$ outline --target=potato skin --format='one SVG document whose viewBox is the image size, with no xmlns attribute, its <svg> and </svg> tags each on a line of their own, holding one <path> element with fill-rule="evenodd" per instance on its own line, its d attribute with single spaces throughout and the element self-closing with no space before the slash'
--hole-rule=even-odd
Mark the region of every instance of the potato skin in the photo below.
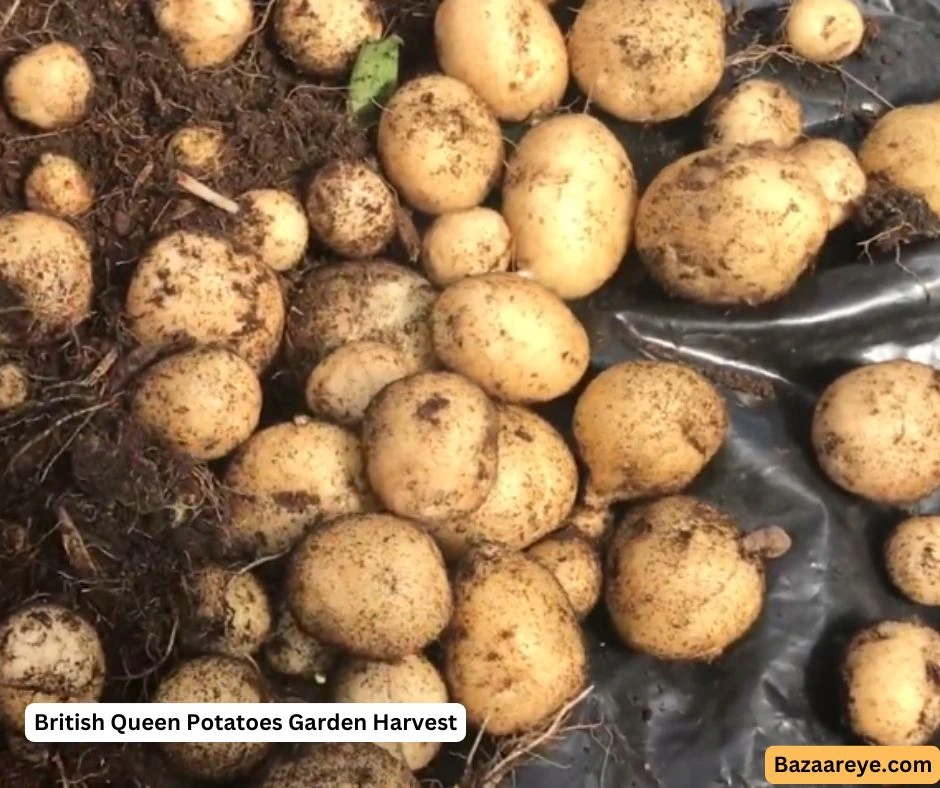
<svg viewBox="0 0 940 788">
<path fill-rule="evenodd" d="M 521 553 L 488 544 L 472 551 L 459 566 L 454 583 L 455 600 L 454 615 L 443 640 L 445 677 L 454 701 L 466 705 L 468 724 L 479 727 L 486 723 L 487 733 L 497 736 L 526 732 L 549 719 L 580 691 L 585 684 L 587 660 L 583 636 L 567 596 L 550 571 Z"/>
<path fill-rule="evenodd" d="M 724 440 L 728 426 L 728 414 L 723 398 L 710 382 L 691 367 L 669 362 L 638 361 L 622 363 L 609 368 L 596 377 L 579 397 L 574 411 L 573 430 L 580 455 L 589 470 L 586 495 L 595 504 L 675 493 L 685 488 L 713 458 Z"/>
<path fill-rule="evenodd" d="M 798 99 L 779 81 L 755 78 L 745 80 L 734 87 L 731 92 L 714 102 L 709 109 L 705 122 L 705 146 L 728 145 L 746 145 L 769 144 L 782 149 L 790 148 L 797 143 L 802 133 L 803 123 L 803 108 Z"/>
<path fill-rule="evenodd" d="M 75 160 L 67 156 L 51 153 L 43 153 L 27 177 L 24 186 L 24 196 L 28 207 L 32 210 L 45 212 L 63 218 L 76 218 L 89 211 L 95 202 L 94 189 L 87 173 Z"/>
<path fill-rule="evenodd" d="M 252 0 L 162 0 L 151 0 L 154 18 L 161 31 L 172 41 L 184 66 L 188 69 L 206 69 L 221 66 L 233 60 L 250 36 L 254 22 Z"/>
<path fill-rule="evenodd" d="M 894 584 L 908 599 L 923 605 L 940 605 L 940 516 L 915 516 L 902 521 L 892 532 L 885 544 L 885 561 L 888 574 Z"/>
<path fill-rule="evenodd" d="M 797 55 L 813 63 L 832 63 L 845 59 L 861 46 L 865 35 L 865 21 L 860 10 L 853 0 L 793 0 L 788 10 L 784 27 L 786 39 Z"/>
<path fill-rule="evenodd" d="M 724 70 L 725 52 L 725 13 L 718 0 L 668 0 L 651 5 L 643 0 L 588 0 L 581 9 L 571 29 L 568 45 L 572 74 L 583 92 L 598 106 L 623 120 L 658 123 L 685 115 L 708 98 L 718 85 Z"/>
<path fill-rule="evenodd" d="M 688 496 L 673 496 L 634 509 L 626 515 L 613 536 L 607 555 L 605 599 L 614 627 L 626 645 L 663 660 L 712 661 L 747 633 L 761 613 L 765 592 L 764 570 L 760 559 L 744 553 L 741 543 L 742 533 L 732 518 L 708 503 Z"/>
<path fill-rule="evenodd" d="M 16 59 L 4 77 L 3 86 L 7 105 L 14 117 L 43 131 L 51 131 L 72 126 L 80 122 L 89 112 L 95 86 L 94 77 L 82 52 L 72 45 L 61 42 L 53 42 L 35 48 Z"/>
<path fill-rule="evenodd" d="M 259 788 L 350 788 L 354 786 L 365 788 L 418 788 L 418 782 L 404 763 L 376 744 L 366 743 L 332 743 L 307 746 L 299 757 L 281 762 L 273 768 Z"/>
<path fill-rule="evenodd" d="M 431 326 L 435 353 L 443 364 L 474 381 L 491 395 L 505 401 L 521 403 L 546 402 L 562 396 L 574 388 L 586 372 L 591 357 L 587 332 L 565 303 L 552 292 L 538 283 L 515 274 L 497 272 L 463 279 L 448 287 L 438 298 L 432 311 Z"/>
<path fill-rule="evenodd" d="M 930 494 L 940 486 L 940 372 L 926 365 L 902 360 L 865 365 L 840 377 L 825 390 L 816 406 L 812 427 L 812 439 L 821 467 L 834 482 L 847 491 L 876 502 L 899 504 L 911 503 Z"/>
<path fill-rule="evenodd" d="M 828 233 L 829 204 L 811 173 L 796 161 L 768 148 L 725 147 L 708 149 L 684 157 L 667 166 L 657 175 L 639 202 L 636 223 L 636 244 L 643 264 L 660 285 L 672 295 L 713 305 L 761 304 L 785 295 L 813 262 Z"/>
<path fill-rule="evenodd" d="M 791 151 L 791 155 L 811 172 L 819 184 L 829 204 L 829 225 L 831 230 L 847 221 L 865 195 L 867 187 L 867 178 L 853 152 L 840 141 L 832 139 L 812 139 L 795 146 Z"/>
<path fill-rule="evenodd" d="M 304 208 L 290 192 L 272 189 L 260 189 L 247 192 L 238 199 L 244 212 L 233 231 L 233 235 L 239 245 L 256 256 L 268 267 L 279 272 L 290 270 L 299 264 L 304 256 L 309 238 L 309 227 Z"/>
<path fill-rule="evenodd" d="M 343 517 L 324 524 L 307 535 L 294 551 L 289 565 L 286 588 L 291 612 L 303 629 L 322 641 L 339 647 L 352 654 L 378 660 L 395 660 L 419 651 L 436 639 L 449 620 L 452 610 L 452 594 L 442 556 L 431 538 L 412 522 L 387 514 L 366 514 Z"/>
<path fill-rule="evenodd" d="M 438 286 L 444 288 L 465 277 L 498 271 L 506 271 L 510 268 L 512 257 L 512 238 L 508 227 L 500 214 L 491 208 L 476 207 L 470 209 L 443 214 L 434 221 L 425 233 L 422 244 L 421 257 L 422 266 L 429 279 Z"/>
<path fill-rule="evenodd" d="M 601 559 L 588 540 L 576 533 L 564 532 L 547 537 L 526 549 L 526 555 L 550 570 L 565 592 L 578 618 L 583 619 L 596 605 L 600 598 L 603 583 Z"/>
</svg>

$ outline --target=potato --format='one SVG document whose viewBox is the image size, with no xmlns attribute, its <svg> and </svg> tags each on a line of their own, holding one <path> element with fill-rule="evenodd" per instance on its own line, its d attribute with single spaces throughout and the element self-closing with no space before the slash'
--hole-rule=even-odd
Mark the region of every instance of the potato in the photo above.
<svg viewBox="0 0 940 788">
<path fill-rule="evenodd" d="M 339 654 L 338 650 L 317 640 L 303 631 L 286 605 L 278 617 L 277 627 L 264 647 L 264 653 L 267 663 L 272 670 L 285 676 L 306 679 L 319 684 L 327 683 L 326 673 L 331 669 Z"/>
<path fill-rule="evenodd" d="M 406 765 L 376 744 L 366 743 L 332 743 L 307 746 L 300 756 L 276 765 L 261 784 L 261 788 L 354 788 L 418 788 L 418 783 Z"/>
<path fill-rule="evenodd" d="M 232 571 L 219 566 L 207 566 L 184 577 L 184 586 L 188 602 L 188 615 L 182 630 L 184 644 L 190 649 L 235 657 L 246 657 L 257 651 L 270 633 L 272 616 L 269 601 L 263 586 L 254 575 L 246 571 Z"/>
<path fill-rule="evenodd" d="M 623 120 L 658 123 L 686 115 L 707 99 L 719 84 L 725 65 L 725 13 L 718 0 L 664 0 L 653 5 L 641 0 L 588 0 L 581 9 L 569 33 L 568 45 L 572 74 L 583 92 L 601 108 Z"/>
<path fill-rule="evenodd" d="M 63 218 L 73 218 L 78 217 L 90 210 L 95 200 L 94 189 L 87 173 L 75 160 L 67 156 L 51 153 L 43 153 L 26 178 L 24 188 L 26 204 L 31 210 L 46 213 Z"/>
<path fill-rule="evenodd" d="M 14 362 L 2 362 L 0 366 L 0 413 L 11 410 L 26 402 L 29 395 L 29 381 L 23 366 Z"/>
<path fill-rule="evenodd" d="M 810 171 L 784 154 L 765 148 L 720 147 L 697 152 L 674 161 L 657 175 L 639 202 L 635 228 L 637 249 L 649 273 L 672 295 L 713 305 L 760 304 L 782 297 L 813 262 L 827 235 L 830 206 Z"/>
<path fill-rule="evenodd" d="M 239 200 L 243 212 L 239 217 L 233 232 L 234 240 L 243 248 L 253 254 L 273 271 L 286 271 L 296 266 L 303 258 L 309 238 L 309 227 L 303 206 L 288 192 L 272 189 L 258 189 L 243 194 Z"/>
<path fill-rule="evenodd" d="M 383 27 L 382 20 L 374 0 L 277 0 L 274 15 L 274 24 L 277 37 L 289 58 L 303 71 L 320 77 L 339 77 L 349 70 L 362 44 L 382 37 Z"/>
<path fill-rule="evenodd" d="M 340 668 L 336 676 L 333 698 L 336 703 L 448 703 L 447 689 L 441 674 L 425 657 L 415 654 L 390 663 L 358 659 L 352 659 Z M 378 745 L 405 762 L 412 771 L 423 769 L 431 762 L 440 749 L 440 742 L 404 742 L 400 743 L 379 743 Z"/>
<path fill-rule="evenodd" d="M 348 515 L 322 525 L 307 535 L 295 549 L 288 569 L 286 585 L 288 604 L 301 628 L 323 642 L 337 646 L 353 654 L 373 659 L 391 661 L 418 652 L 438 637 L 450 618 L 452 607 L 451 589 L 442 557 L 433 540 L 414 523 L 388 514 Z"/>
<path fill-rule="evenodd" d="M 472 87 L 500 120 L 523 121 L 533 115 L 549 114 L 558 108 L 566 89 L 569 77 L 568 58 L 563 35 L 550 13 L 539 0 L 445 0 L 437 9 L 434 26 L 436 49 L 442 72 Z"/>
<path fill-rule="evenodd" d="M 940 605 L 940 537 L 940 516 L 915 516 L 902 521 L 889 536 L 884 549 L 887 572 L 895 586 L 908 598 L 917 603 L 927 605 Z"/>
<path fill-rule="evenodd" d="M 785 22 L 785 38 L 797 55 L 813 63 L 824 64 L 836 62 L 844 59 L 860 48 L 865 35 L 865 22 L 860 10 L 853 0 L 793 0 L 788 10 Z"/>
<path fill-rule="evenodd" d="M 591 544 L 597 544 L 603 542 L 610 532 L 613 525 L 614 514 L 610 507 L 593 507 L 582 503 L 575 506 L 570 515 L 564 522 L 563 527 L 581 536 Z"/>
<path fill-rule="evenodd" d="M 728 145 L 751 145 L 768 144 L 783 149 L 790 148 L 796 144 L 802 134 L 803 122 L 803 109 L 800 102 L 783 83 L 775 80 L 753 78 L 741 82 L 729 93 L 712 104 L 705 121 L 705 146 Z"/>
<path fill-rule="evenodd" d="M 852 151 L 842 143 L 833 139 L 813 139 L 800 144 L 791 150 L 791 155 L 811 172 L 822 190 L 829 204 L 829 226 L 831 230 L 847 221 L 853 213 L 857 204 L 864 198 L 867 187 L 867 180 L 864 172 Z"/>
<path fill-rule="evenodd" d="M 746 537 L 728 515 L 704 501 L 686 496 L 673 496 L 635 508 L 626 515 L 614 534 L 607 556 L 605 601 L 615 628 L 625 645 L 661 659 L 693 661 L 713 661 L 748 632 L 761 613 L 765 594 L 763 558 L 768 557 L 749 545 L 755 534 Z"/>
<path fill-rule="evenodd" d="M 438 286 L 443 288 L 463 278 L 491 272 L 509 270 L 512 258 L 512 240 L 508 227 L 500 214 L 491 208 L 478 207 L 444 214 L 435 219 L 423 237 L 421 251 L 421 262 L 428 279 Z"/>
<path fill-rule="evenodd" d="M 577 617 L 582 620 L 596 606 L 601 594 L 603 578 L 601 561 L 597 552 L 585 538 L 575 533 L 568 532 L 550 536 L 529 547 L 525 555 L 535 560 L 550 571 L 563 589 Z"/>
<path fill-rule="evenodd" d="M 378 130 L 378 149 L 386 174 L 399 193 L 413 207 L 430 215 L 470 208 L 481 204 L 498 178 L 504 155 L 504 146 L 499 124 L 484 102 L 470 87 L 455 79 L 442 75 L 428 75 L 406 82 L 390 99 L 382 114 Z"/>
<path fill-rule="evenodd" d="M 305 394 L 307 405 L 314 414 L 350 427 L 360 424 L 369 404 L 386 385 L 411 373 L 409 358 L 401 351 L 386 344 L 374 342 L 352 342 L 338 348 L 313 369 L 306 383 Z"/>
<path fill-rule="evenodd" d="M 299 417 L 292 422 L 276 424 L 254 434 L 234 456 L 224 476 L 224 483 L 229 492 L 229 517 L 223 529 L 223 542 L 230 552 L 250 555 L 271 555 L 285 550 L 295 543 L 307 529 L 319 521 L 372 509 L 372 501 L 364 476 L 361 445 L 357 436 L 337 426 Z"/>
<path fill-rule="evenodd" d="M 940 486 L 940 372 L 926 365 L 900 360 L 862 366 L 840 377 L 826 389 L 816 405 L 812 426 L 812 440 L 821 467 L 836 484 L 852 493 L 876 502 L 898 504 L 911 503 L 929 495 Z"/>
<path fill-rule="evenodd" d="M 221 66 L 233 60 L 251 35 L 254 25 L 252 0 L 151 0 L 152 9 L 158 28 L 173 44 L 184 66 L 189 69 L 203 69 Z"/>
<path fill-rule="evenodd" d="M 854 732 L 869 743 L 886 746 L 905 746 L 922 745 L 931 740 L 940 723 L 940 690 L 936 678 L 940 663 L 940 636 L 930 627 L 911 621 L 883 621 L 858 633 L 849 644 L 842 671 L 846 697 L 848 721 Z"/>
<path fill-rule="evenodd" d="M 498 420 L 496 409 L 483 390 L 456 374 L 428 372 L 395 381 L 382 390 L 369 406 L 363 423 L 363 440 L 367 474 L 371 487 L 385 506 L 398 515 L 424 521 L 441 521 L 469 514 L 479 508 L 493 487 L 496 476 Z"/>
<path fill-rule="evenodd" d="M 637 195 L 633 168 L 625 150 L 603 123 L 586 114 L 558 115 L 536 126 L 525 135 L 509 161 L 503 187 L 502 212 L 514 240 L 515 268 L 538 281 L 565 299 L 581 298 L 597 290 L 614 275 L 625 255 L 630 242 Z"/>
<path fill-rule="evenodd" d="M 68 608 L 53 603 L 30 604 L 13 612 L 0 626 L 0 719 L 8 730 L 21 733 L 25 732 L 25 713 L 30 703 L 88 703 L 97 701 L 103 691 L 105 680 L 105 659 L 98 633 L 86 620 Z"/>
<path fill-rule="evenodd" d="M 89 112 L 95 87 L 94 77 L 81 51 L 72 45 L 61 42 L 53 42 L 35 48 L 16 59 L 3 78 L 3 90 L 6 103 L 13 117 L 44 131 L 51 131 L 76 125 L 82 121 Z"/>
<path fill-rule="evenodd" d="M 453 560 L 462 557 L 472 545 L 484 541 L 498 542 L 517 549 L 527 547 L 558 528 L 572 509 L 578 491 L 578 470 L 573 456 L 560 434 L 545 420 L 524 408 L 508 405 L 497 405 L 499 424 L 496 479 L 483 504 L 469 515 L 423 523 L 425 527 L 437 541 L 446 557 Z"/>
<path fill-rule="evenodd" d="M 383 178 L 362 162 L 336 161 L 320 169 L 311 182 L 305 207 L 314 233 L 329 248 L 341 255 L 356 259 L 368 258 L 380 253 L 395 236 L 397 200 Z"/>
<path fill-rule="evenodd" d="M 0 216 L 0 344 L 39 344 L 59 338 L 70 332 L 90 314 L 93 292 L 92 264 L 89 247 L 80 233 L 64 221 L 35 212 L 23 211 Z"/>
<path fill-rule="evenodd" d="M 266 703 L 271 699 L 261 676 L 254 665 L 249 662 L 222 656 L 204 656 L 183 662 L 159 684 L 153 701 L 159 703 Z M 272 747 L 268 742 L 243 743 L 225 742 L 200 743 L 196 742 L 165 743 L 160 744 L 167 757 L 178 769 L 197 779 L 225 780 L 248 773 L 263 760 Z"/>
<path fill-rule="evenodd" d="M 281 340 L 285 318 L 283 297 L 276 275 L 252 256 L 235 252 L 228 242 L 204 234 L 177 230 L 165 236 L 151 246 L 137 265 L 130 283 L 125 307 L 131 331 L 142 345 L 158 346 L 181 337 L 203 344 L 223 343 L 241 356 L 257 371 L 263 370 L 275 355 Z"/>
<path fill-rule="evenodd" d="M 259 423 L 262 401 L 261 383 L 246 361 L 225 348 L 204 347 L 170 356 L 156 363 L 141 375 L 131 401 L 131 411 L 135 418 L 160 441 L 198 461 L 218 459 L 225 456 L 250 437 Z"/>
<path fill-rule="evenodd" d="M 382 342 L 406 355 L 411 373 L 431 368 L 435 364 L 429 318 L 436 294 L 430 283 L 411 269 L 384 261 L 369 261 L 325 266 L 310 271 L 294 294 L 287 324 L 287 349 L 294 367 L 306 377 L 315 366 L 342 345 L 359 341 Z"/>
<path fill-rule="evenodd" d="M 225 152 L 225 135 L 220 129 L 208 126 L 189 126 L 179 129 L 170 140 L 168 151 L 173 162 L 176 166 L 197 174 L 213 175 L 221 171 Z"/>
<path fill-rule="evenodd" d="M 454 582 L 454 614 L 444 638 L 444 674 L 453 700 L 466 706 L 468 725 L 485 726 L 486 733 L 496 736 L 523 733 L 547 721 L 579 693 L 585 683 L 587 658 L 582 632 L 564 591 L 547 568 L 518 552 L 488 544 L 469 553 L 459 568 Z"/>
<path fill-rule="evenodd" d="M 589 340 L 585 329 L 563 301 L 539 283 L 511 273 L 490 273 L 463 279 L 448 287 L 437 299 L 431 314 L 432 337 L 436 355 L 444 364 L 474 381 L 492 396 L 511 402 L 546 402 L 562 396 L 574 388 L 586 372 L 590 358 Z"/>
<path fill-rule="evenodd" d="M 588 504 L 601 506 L 617 500 L 628 500 L 680 492 L 699 474 L 721 447 L 728 428 L 728 415 L 724 400 L 710 382 L 690 367 L 670 362 L 637 361 L 618 364 L 605 370 L 588 385 L 577 401 L 573 421 L 573 430 L 580 454 L 589 471 L 585 495 Z"/>
</svg>

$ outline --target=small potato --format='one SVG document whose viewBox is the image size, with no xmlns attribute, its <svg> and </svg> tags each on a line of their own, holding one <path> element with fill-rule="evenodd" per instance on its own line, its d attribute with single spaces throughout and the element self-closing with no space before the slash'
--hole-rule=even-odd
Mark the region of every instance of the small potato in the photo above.
<svg viewBox="0 0 940 788">
<path fill-rule="evenodd" d="M 637 197 L 636 183 L 632 165 L 622 145 L 603 123 L 587 114 L 579 113 L 556 116 L 536 126 L 525 135 L 510 159 L 504 181 L 502 212 L 513 237 L 515 269 L 545 285 L 565 300 L 581 298 L 597 290 L 615 274 L 626 254 L 630 242 Z"/>
<path fill-rule="evenodd" d="M 333 700 L 338 703 L 448 703 L 448 697 L 446 685 L 438 670 L 422 655 L 411 655 L 391 663 L 358 659 L 352 659 L 340 668 L 335 680 Z M 405 762 L 412 771 L 417 771 L 427 766 L 440 750 L 440 742 L 404 742 L 400 743 L 378 743 L 381 747 Z"/>
<path fill-rule="evenodd" d="M 238 244 L 252 253 L 273 271 L 283 272 L 295 267 L 303 258 L 309 238 L 309 225 L 302 205 L 288 192 L 271 189 L 260 189 L 245 193 L 239 200 L 244 212 L 239 218 L 233 233 L 234 238 Z"/>
<path fill-rule="evenodd" d="M 404 763 L 376 744 L 366 743 L 336 743 L 332 744 L 318 744 L 306 747 L 300 756 L 280 763 L 273 768 L 261 784 L 260 788 L 363 788 L 418 788 L 418 782 Z"/>
<path fill-rule="evenodd" d="M 306 383 L 305 394 L 307 405 L 314 414 L 349 427 L 360 424 L 370 403 L 385 386 L 410 374 L 411 370 L 409 360 L 403 352 L 385 344 L 374 342 L 352 342 L 338 348 L 313 369 Z"/>
<path fill-rule="evenodd" d="M 326 246 L 345 257 L 363 259 L 379 254 L 393 238 L 396 228 L 396 200 L 392 191 L 380 175 L 361 162 L 336 161 L 320 169 L 311 182 L 305 207 L 314 233 Z"/>
<path fill-rule="evenodd" d="M 489 208 L 478 207 L 444 214 L 435 219 L 424 235 L 421 251 L 421 261 L 426 274 L 433 283 L 442 288 L 464 278 L 492 272 L 508 271 L 512 260 L 512 240 L 508 227 L 500 214 Z"/>
<path fill-rule="evenodd" d="M 725 67 L 725 13 L 719 0 L 663 0 L 654 4 L 641 0 L 588 0 L 581 9 L 571 29 L 568 45 L 572 74 L 582 90 L 594 104 L 623 120 L 646 123 L 658 123 L 686 115 L 708 98 L 720 82 Z"/>
<path fill-rule="evenodd" d="M 729 94 L 712 103 L 705 121 L 705 146 L 742 145 L 748 146 L 768 144 L 784 150 L 790 148 L 798 142 L 803 130 L 803 109 L 800 102 L 783 83 L 773 80 L 755 78 L 742 81 Z"/>
<path fill-rule="evenodd" d="M 454 615 L 442 642 L 444 649 L 444 672 L 453 700 L 466 706 L 468 723 L 496 736 L 523 733 L 545 723 L 581 691 L 585 683 L 587 660 L 582 631 L 564 591 L 547 568 L 520 553 L 489 544 L 470 553 L 459 567 L 455 580 Z"/>
<path fill-rule="evenodd" d="M 29 380 L 23 367 L 19 364 L 12 362 L 0 363 L 0 413 L 16 408 L 27 400 L 29 393 Z"/>
<path fill-rule="evenodd" d="M 183 627 L 183 643 L 192 650 L 236 657 L 246 657 L 257 651 L 268 636 L 271 628 L 271 616 L 270 603 L 264 588 L 255 576 L 249 572 L 237 572 L 217 566 L 208 566 L 190 574 L 184 581 L 189 607 L 189 615 Z"/>
<path fill-rule="evenodd" d="M 184 66 L 189 69 L 205 69 L 219 67 L 233 60 L 250 36 L 254 25 L 252 0 L 151 0 L 154 17 L 161 32 L 168 37 L 176 49 Z"/>
<path fill-rule="evenodd" d="M 925 744 L 931 740 L 940 723 L 940 689 L 936 678 L 940 665 L 940 636 L 930 627 L 911 621 L 884 621 L 862 631 L 854 637 L 848 647 L 842 671 L 849 723 L 856 734 L 871 744 L 886 746 L 912 746 Z"/>
<path fill-rule="evenodd" d="M 155 703 L 269 703 L 269 694 L 256 667 L 249 662 L 222 656 L 205 656 L 183 662 L 159 684 L 154 699 Z M 179 742 L 160 744 L 170 761 L 180 770 L 197 779 L 226 780 L 249 773 L 260 763 L 271 749 L 270 742 L 241 743 L 229 742 Z"/>
<path fill-rule="evenodd" d="M 511 402 L 546 402 L 562 396 L 574 388 L 586 372 L 590 358 L 589 340 L 585 329 L 563 301 L 539 283 L 512 273 L 490 273 L 463 279 L 448 287 L 438 298 L 432 311 L 431 322 L 435 353 L 444 365 L 473 380 L 492 396 Z"/>
<path fill-rule="evenodd" d="M 229 493 L 229 517 L 223 528 L 223 545 L 231 552 L 250 556 L 275 554 L 289 548 L 312 526 L 322 520 L 371 509 L 373 505 L 364 475 L 361 445 L 358 436 L 335 425 L 299 418 L 292 422 L 273 425 L 255 433 L 234 456 L 224 476 L 224 483 Z"/>
<path fill-rule="evenodd" d="M 927 365 L 901 360 L 865 365 L 841 376 L 825 390 L 816 406 L 812 427 L 812 440 L 821 467 L 836 484 L 852 493 L 880 503 L 909 504 L 929 495 L 940 486 L 940 372 Z"/>
<path fill-rule="evenodd" d="M 394 513 L 422 521 L 442 521 L 469 514 L 479 508 L 493 487 L 496 476 L 498 421 L 496 408 L 482 389 L 458 374 L 429 372 L 415 375 L 393 382 L 381 391 L 368 407 L 363 426 L 363 439 L 367 475 L 372 488 L 385 506 Z"/>
<path fill-rule="evenodd" d="M 320 684 L 327 683 L 326 673 L 331 669 L 340 653 L 336 648 L 322 643 L 302 630 L 286 606 L 279 615 L 277 626 L 264 648 L 264 653 L 267 663 L 272 670 L 284 676 L 302 678 Z"/>
<path fill-rule="evenodd" d="M 63 218 L 76 218 L 89 211 L 94 203 L 94 189 L 87 173 L 75 160 L 67 156 L 51 153 L 43 153 L 26 178 L 24 189 L 26 202 L 31 210 L 45 213 Z"/>
<path fill-rule="evenodd" d="M 225 135 L 221 129 L 207 126 L 189 126 L 179 129 L 171 138 L 168 150 L 174 164 L 178 167 L 196 174 L 214 175 L 221 170 L 225 153 Z"/>
<path fill-rule="evenodd" d="M 526 555 L 550 570 L 565 592 L 578 618 L 583 619 L 596 606 L 601 594 L 603 578 L 601 561 L 597 552 L 586 539 L 576 534 L 567 533 L 550 536 L 535 544 L 526 551 Z"/>
<path fill-rule="evenodd" d="M 885 556 L 887 572 L 895 586 L 908 598 L 917 603 L 927 605 L 940 605 L 940 516 L 917 516 L 905 520 L 896 527 L 885 544 Z"/>
<path fill-rule="evenodd" d="M 30 703 L 90 703 L 98 700 L 103 690 L 105 681 L 105 659 L 98 633 L 86 620 L 67 608 L 54 604 L 44 603 L 23 607 L 11 614 L 0 626 L 0 720 L 9 730 L 20 733 L 25 732 L 25 713 Z"/>
<path fill-rule="evenodd" d="M 287 599 L 292 613 L 302 628 L 322 642 L 332 644 L 358 656 L 389 661 L 416 653 L 436 639 L 449 620 L 452 610 L 451 590 L 442 556 L 431 538 L 412 522 L 387 514 L 366 514 L 343 517 L 321 526 L 307 535 L 293 553 L 286 579 Z"/>
<path fill-rule="evenodd" d="M 664 168 L 655 178 L 639 202 L 635 227 L 637 248 L 643 263 L 655 280 L 670 294 L 712 305 L 761 304 L 784 296 L 813 262 L 828 234 L 829 204 L 811 172 L 784 154 L 769 148 L 720 147 L 707 149 L 681 158 Z"/>
<path fill-rule="evenodd" d="M 89 247 L 80 233 L 65 221 L 39 213 L 25 211 L 11 213 L 0 217 L 0 344 L 15 345 L 37 345 L 62 337 L 83 321 L 90 314 L 93 291 L 92 265 Z"/>
<path fill-rule="evenodd" d="M 277 0 L 274 15 L 274 23 L 277 37 L 289 58 L 303 71 L 321 77 L 340 77 L 350 69 L 362 44 L 382 37 L 383 23 L 374 0 Z"/>
<path fill-rule="evenodd" d="M 151 246 L 137 265 L 129 286 L 125 308 L 132 334 L 144 345 L 159 346 L 175 339 L 186 338 L 202 344 L 223 343 L 239 354 L 257 371 L 263 370 L 273 358 L 281 341 L 285 319 L 283 296 L 276 275 L 251 255 L 236 253 L 228 242 L 203 234 L 178 230 L 163 237 Z"/>
<path fill-rule="evenodd" d="M 407 203 L 416 209 L 434 215 L 471 208 L 482 203 L 498 179 L 504 156 L 504 145 L 500 126 L 484 102 L 470 87 L 455 79 L 442 75 L 428 75 L 407 82 L 392 96 L 382 114 L 378 130 L 378 149 L 386 175 Z"/>
<path fill-rule="evenodd" d="M 797 55 L 813 63 L 822 64 L 837 62 L 846 58 L 860 48 L 865 35 L 865 21 L 860 10 L 853 0 L 792 0 L 785 21 L 785 38 Z"/>
<path fill-rule="evenodd" d="M 308 273 L 293 297 L 287 323 L 287 350 L 294 367 L 306 377 L 315 366 L 340 347 L 351 342 L 370 341 L 383 343 L 405 354 L 411 373 L 431 368 L 435 362 L 430 329 L 430 312 L 437 293 L 428 281 L 409 268 L 379 260 L 364 262 L 335 264 L 317 268 Z"/>
<path fill-rule="evenodd" d="M 563 34 L 550 13 L 539 0 L 444 0 L 436 12 L 434 27 L 437 56 L 443 72 L 473 88 L 501 121 L 522 121 L 534 115 L 549 114 L 559 107 L 569 80 L 568 58 Z"/>
<path fill-rule="evenodd" d="M 829 204 L 829 226 L 831 230 L 847 221 L 866 193 L 867 181 L 865 174 L 852 151 L 841 142 L 831 139 L 813 139 L 800 144 L 791 150 L 791 155 L 812 173 L 822 190 Z"/>
<path fill-rule="evenodd" d="M 624 362 L 609 368 L 592 381 L 578 399 L 574 413 L 573 430 L 580 454 L 589 471 L 585 497 L 591 505 L 603 505 L 619 500 L 628 500 L 680 492 L 699 474 L 721 447 L 728 428 L 728 415 L 724 400 L 712 384 L 692 368 L 675 363 L 651 361 Z"/>
<path fill-rule="evenodd" d="M 8 70 L 3 82 L 3 90 L 7 106 L 14 117 L 43 131 L 51 131 L 76 125 L 83 120 L 89 111 L 95 87 L 94 77 L 82 53 L 74 46 L 60 41 L 40 46 L 19 57 Z"/>
<path fill-rule="evenodd" d="M 262 393 L 259 380 L 249 365 L 237 355 L 223 348 L 205 347 L 171 356 L 156 363 L 141 375 L 131 403 L 131 410 L 135 418 L 157 438 L 176 450 L 198 461 L 218 459 L 228 454 L 251 436 L 259 422 L 262 403 Z"/>
<path fill-rule="evenodd" d="M 583 504 L 576 505 L 570 515 L 565 521 L 562 527 L 578 534 L 592 544 L 602 543 L 609 534 L 613 525 L 614 513 L 610 507 L 594 507 Z"/>
<path fill-rule="evenodd" d="M 558 528 L 571 510 L 578 492 L 578 470 L 573 455 L 561 435 L 545 420 L 524 408 L 508 405 L 497 405 L 499 424 L 496 479 L 483 504 L 469 515 L 424 523 L 424 527 L 435 538 L 447 559 L 459 559 L 475 544 L 485 541 L 500 543 L 516 549 L 527 547 Z"/>
</svg>

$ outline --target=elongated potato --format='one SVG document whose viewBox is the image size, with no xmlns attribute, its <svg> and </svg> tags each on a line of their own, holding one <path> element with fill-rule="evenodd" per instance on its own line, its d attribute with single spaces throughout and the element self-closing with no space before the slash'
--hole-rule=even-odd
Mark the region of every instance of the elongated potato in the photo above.
<svg viewBox="0 0 940 788">
<path fill-rule="evenodd" d="M 511 273 L 490 273 L 461 280 L 447 288 L 437 300 L 432 311 L 432 336 L 437 356 L 443 364 L 471 379 L 493 396 L 509 402 L 545 402 L 562 396 L 574 388 L 587 370 L 590 354 L 588 336 L 583 326 L 562 300 L 540 284 Z"/>
<path fill-rule="evenodd" d="M 600 121 L 586 114 L 559 115 L 538 125 L 525 135 L 509 162 L 504 182 L 502 211 L 514 240 L 516 269 L 529 275 L 564 299 L 580 298 L 594 292 L 613 276 L 625 255 L 631 239 L 637 192 L 632 165 L 622 145 Z"/>
</svg>

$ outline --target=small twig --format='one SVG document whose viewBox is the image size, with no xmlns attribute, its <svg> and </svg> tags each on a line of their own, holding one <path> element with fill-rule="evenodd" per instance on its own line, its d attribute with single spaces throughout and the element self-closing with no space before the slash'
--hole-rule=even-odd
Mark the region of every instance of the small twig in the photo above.
<svg viewBox="0 0 940 788">
<path fill-rule="evenodd" d="M 832 66 L 833 70 L 840 74 L 840 76 L 859 87 L 890 109 L 896 109 L 895 105 L 887 99 L 872 87 L 840 66 Z"/>
<path fill-rule="evenodd" d="M 59 775 L 61 788 L 71 788 L 71 782 L 67 774 L 61 755 L 57 752 L 52 759 L 56 766 Z"/>
<path fill-rule="evenodd" d="M 240 209 L 237 203 L 213 190 L 196 179 L 186 173 L 179 171 L 176 177 L 177 185 L 194 196 L 232 215 L 237 215 Z"/>
<path fill-rule="evenodd" d="M 12 6 L 10 7 L 0 23 L 0 32 L 2 32 L 11 22 L 18 9 L 21 4 L 22 0 L 13 0 Z"/>
</svg>

